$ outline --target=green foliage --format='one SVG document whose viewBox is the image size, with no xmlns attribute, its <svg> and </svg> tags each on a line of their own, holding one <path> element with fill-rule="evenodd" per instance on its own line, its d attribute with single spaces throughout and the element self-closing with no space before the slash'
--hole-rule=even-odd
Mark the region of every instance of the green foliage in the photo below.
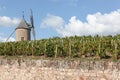
<svg viewBox="0 0 120 80">
<path fill-rule="evenodd" d="M 56 37 L 48 39 L 45 39 L 33 41 L 28 41 L 14 42 L 0 43 L 0 55 L 3 56 L 3 55 L 8 56 L 36 56 L 53 57 L 60 57 L 67 58 L 65 57 L 74 58 L 81 58 L 82 56 L 87 57 L 92 57 L 107 58 L 111 58 L 116 59 L 120 58 L 120 35 L 110 36 L 112 35 L 106 36 L 102 36 L 95 35 L 97 36 L 84 36 L 78 37 L 80 36 L 68 37 L 62 38 Z"/>
<path fill-rule="evenodd" d="M 55 53 L 54 51 L 55 49 L 54 42 L 50 41 L 46 44 L 46 56 L 49 57 L 54 57 Z"/>
</svg>

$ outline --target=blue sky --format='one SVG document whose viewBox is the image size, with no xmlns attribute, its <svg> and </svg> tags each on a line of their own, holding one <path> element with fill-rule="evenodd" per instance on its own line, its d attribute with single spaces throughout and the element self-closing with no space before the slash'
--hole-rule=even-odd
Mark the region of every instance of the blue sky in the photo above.
<svg viewBox="0 0 120 80">
<path fill-rule="evenodd" d="M 103 35 L 107 35 L 112 34 L 110 35 L 120 34 L 120 0 L 0 0 L 0 41 L 5 41 L 5 40 L 18 25 L 20 21 L 22 18 L 22 11 L 24 11 L 24 15 L 27 22 L 29 23 L 30 9 L 30 7 L 33 11 L 35 27 L 36 35 L 37 39 L 48 38 L 57 36 L 61 37 L 68 36 L 72 36 L 76 35 L 80 36 L 85 35 L 97 35 L 95 34 Z M 15 40 L 15 32 L 13 36 L 11 36 L 10 40 Z"/>
</svg>

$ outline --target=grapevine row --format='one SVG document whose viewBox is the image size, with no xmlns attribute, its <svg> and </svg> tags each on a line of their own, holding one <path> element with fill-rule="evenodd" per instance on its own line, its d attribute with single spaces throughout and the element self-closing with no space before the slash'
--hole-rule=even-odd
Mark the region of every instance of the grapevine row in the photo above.
<svg viewBox="0 0 120 80">
<path fill-rule="evenodd" d="M 120 57 L 120 35 L 110 36 L 112 35 L 107 36 L 103 36 L 101 37 L 97 35 L 97 36 L 81 36 L 68 37 L 62 38 L 56 37 L 48 39 L 45 39 L 33 41 L 28 41 L 14 42 L 0 43 L 0 55 L 3 56 L 22 56 L 20 55 L 29 56 L 39 56 L 52 57 L 59 58 L 57 57 L 62 57 L 67 58 L 65 57 L 74 58 L 89 57 L 106 58 L 110 58 L 119 59 Z"/>
</svg>

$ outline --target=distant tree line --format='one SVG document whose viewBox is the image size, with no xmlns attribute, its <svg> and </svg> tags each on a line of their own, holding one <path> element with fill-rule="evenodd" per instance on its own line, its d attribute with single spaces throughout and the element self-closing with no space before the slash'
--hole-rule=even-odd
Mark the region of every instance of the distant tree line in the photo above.
<svg viewBox="0 0 120 80">
<path fill-rule="evenodd" d="M 59 58 L 84 58 L 88 57 L 104 59 L 104 58 L 107 59 L 107 58 L 118 59 L 120 58 L 120 34 L 114 36 L 108 35 L 110 36 L 97 36 L 99 35 L 93 36 L 79 36 L 65 37 L 63 38 L 57 37 L 46 39 L 38 40 L 34 41 L 30 41 L 12 42 L 8 42 L 0 43 L 0 55 L 3 56 L 36 56 L 52 57 Z"/>
</svg>

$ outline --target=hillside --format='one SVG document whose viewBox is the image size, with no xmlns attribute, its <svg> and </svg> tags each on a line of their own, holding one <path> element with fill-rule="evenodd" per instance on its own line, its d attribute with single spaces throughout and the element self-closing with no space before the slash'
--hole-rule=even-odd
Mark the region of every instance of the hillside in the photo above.
<svg viewBox="0 0 120 80">
<path fill-rule="evenodd" d="M 61 38 L 57 37 L 47 39 L 43 39 L 34 41 L 30 41 L 14 42 L 0 43 L 0 55 L 3 56 L 38 56 L 61 58 L 91 58 L 108 59 L 120 59 L 120 33 L 119 35 L 111 36 L 112 35 L 107 36 L 103 36 L 101 37 L 97 35 L 95 36 L 77 36 Z"/>
</svg>

